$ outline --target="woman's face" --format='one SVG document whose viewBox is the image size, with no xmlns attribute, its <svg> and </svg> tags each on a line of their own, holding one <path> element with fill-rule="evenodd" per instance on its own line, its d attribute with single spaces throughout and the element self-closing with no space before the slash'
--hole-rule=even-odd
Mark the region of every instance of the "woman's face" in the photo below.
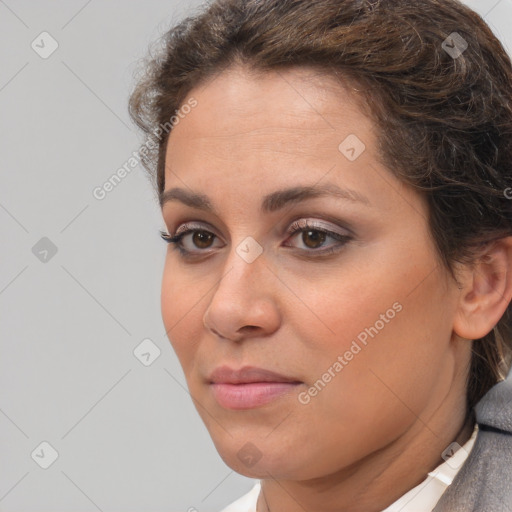
<svg viewBox="0 0 512 512">
<path fill-rule="evenodd" d="M 248 476 L 299 479 L 317 478 L 354 465 L 385 447 L 394 446 L 396 451 L 420 436 L 431 436 L 429 424 L 455 402 L 446 399 L 469 353 L 451 331 L 459 292 L 439 263 L 427 225 L 427 202 L 378 162 L 376 133 L 372 122 L 359 111 L 350 93 L 305 68 L 253 76 L 242 68 L 231 68 L 189 94 L 198 104 L 174 127 L 167 147 L 163 217 L 170 235 L 194 229 L 181 239 L 181 247 L 168 245 L 161 296 L 164 325 L 179 359 L 196 406 L 223 460 L 237 471 Z M 274 373 L 256 372 L 236 373 L 249 367 Z"/>
</svg>

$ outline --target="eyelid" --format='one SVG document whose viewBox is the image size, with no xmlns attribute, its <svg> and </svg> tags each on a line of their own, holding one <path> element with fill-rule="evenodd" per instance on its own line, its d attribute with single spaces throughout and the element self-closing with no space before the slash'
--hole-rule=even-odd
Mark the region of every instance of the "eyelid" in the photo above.
<svg viewBox="0 0 512 512">
<path fill-rule="evenodd" d="M 350 236 L 351 234 L 350 230 L 346 229 L 341 232 L 339 226 L 334 226 L 331 224 L 325 224 L 319 219 L 313 219 L 301 217 L 299 220 L 292 221 L 289 227 L 286 232 L 287 235 L 291 235 L 296 233 L 298 231 L 306 229 L 306 228 L 318 230 L 330 233 L 336 234 L 340 236 Z"/>
<path fill-rule="evenodd" d="M 192 221 L 190 222 L 185 222 L 180 225 L 176 231 L 173 236 L 178 236 L 182 233 L 193 230 L 199 230 L 206 231 L 210 232 L 210 231 L 218 237 L 216 230 L 210 224 L 206 222 L 200 222 Z"/>
</svg>

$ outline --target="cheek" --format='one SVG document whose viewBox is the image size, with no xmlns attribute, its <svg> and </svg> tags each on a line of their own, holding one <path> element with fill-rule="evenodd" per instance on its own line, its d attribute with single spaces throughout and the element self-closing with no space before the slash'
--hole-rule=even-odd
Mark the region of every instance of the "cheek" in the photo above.
<svg viewBox="0 0 512 512">
<path fill-rule="evenodd" d="M 346 295 L 338 296 L 338 302 L 332 301 L 329 309 L 324 309 L 322 318 L 336 333 L 316 337 L 315 353 L 310 352 L 307 365 L 307 396 L 303 395 L 299 411 L 308 427 L 297 433 L 305 445 L 311 443 L 316 446 L 315 461 L 319 458 L 332 467 L 339 465 L 341 456 L 345 462 L 357 459 L 398 438 L 421 417 L 428 418 L 445 396 L 452 380 L 451 367 L 453 360 L 449 350 L 449 315 L 443 312 L 440 284 L 434 279 L 408 296 L 411 288 L 400 282 L 394 284 L 383 282 L 374 288 L 374 294 L 359 292 L 353 300 L 345 303 Z M 342 456 L 332 449 L 333 444 L 349 438 L 351 443 L 344 443 Z M 382 313 L 388 321 L 381 320 Z"/>
<path fill-rule="evenodd" d="M 198 281 L 187 275 L 171 262 L 168 255 L 163 273 L 161 293 L 161 312 L 165 330 L 173 348 L 184 369 L 188 368 L 192 364 L 198 343 L 193 340 L 198 340 L 203 327 L 204 306 L 210 286 L 203 281 Z"/>
<path fill-rule="evenodd" d="M 414 259 L 410 253 L 403 256 L 395 251 L 388 265 L 360 264 L 357 273 L 340 270 L 336 273 L 331 273 L 329 279 L 308 283 L 302 286 L 304 302 L 315 315 L 305 313 L 304 307 L 291 315 L 298 321 L 295 327 L 307 343 L 310 354 L 307 367 L 308 385 L 321 389 L 313 399 L 319 408 L 330 408 L 340 420 L 347 410 L 366 421 L 371 411 L 381 411 L 388 406 L 395 415 L 395 407 L 402 408 L 406 416 L 410 414 L 403 402 L 418 410 L 425 406 L 436 389 L 442 390 L 449 380 L 452 361 L 450 339 L 452 330 L 451 317 L 453 313 L 449 297 L 445 292 L 443 277 L 436 269 L 436 261 L 420 248 L 421 257 Z"/>
<path fill-rule="evenodd" d="M 334 266 L 310 279 L 301 279 L 301 304 L 293 314 L 301 326 L 308 330 L 308 339 L 318 340 L 318 345 L 322 344 L 324 349 L 338 353 L 348 350 L 355 339 L 368 347 L 371 340 L 389 340 L 373 344 L 378 354 L 378 347 L 392 344 L 395 350 L 401 349 L 405 355 L 415 344 L 411 337 L 428 341 L 428 347 L 422 347 L 426 352 L 437 343 L 446 344 L 446 332 L 451 333 L 451 308 L 446 290 L 445 277 L 441 274 L 433 249 L 428 243 L 428 236 L 420 237 L 420 227 L 415 237 L 409 237 L 407 245 L 390 237 L 384 242 L 351 251 L 338 267 Z"/>
<path fill-rule="evenodd" d="M 320 353 L 342 354 L 350 348 L 352 341 L 357 339 L 363 343 L 375 335 L 386 331 L 400 313 L 405 294 L 402 279 L 393 275 L 393 270 L 371 263 L 366 269 L 360 261 L 357 268 L 349 262 L 327 271 L 310 279 L 301 278 L 299 299 L 288 311 L 288 320 L 295 323 L 294 328 L 309 345 Z M 292 276 L 288 276 L 288 281 L 293 282 Z"/>
</svg>

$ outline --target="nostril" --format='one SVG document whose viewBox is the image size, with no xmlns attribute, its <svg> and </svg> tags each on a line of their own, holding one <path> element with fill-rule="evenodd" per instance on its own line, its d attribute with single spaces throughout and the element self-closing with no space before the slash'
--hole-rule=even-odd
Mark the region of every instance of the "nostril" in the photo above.
<svg viewBox="0 0 512 512">
<path fill-rule="evenodd" d="M 243 327 L 238 330 L 239 333 L 251 333 L 260 329 L 258 326 L 248 325 Z"/>
</svg>

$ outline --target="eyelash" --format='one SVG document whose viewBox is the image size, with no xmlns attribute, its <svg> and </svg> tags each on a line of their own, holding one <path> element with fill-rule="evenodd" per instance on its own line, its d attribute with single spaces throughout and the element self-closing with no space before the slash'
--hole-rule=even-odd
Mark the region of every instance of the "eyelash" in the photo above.
<svg viewBox="0 0 512 512">
<path fill-rule="evenodd" d="M 301 232 L 312 231 L 323 233 L 336 240 L 341 243 L 341 246 L 328 248 L 323 250 L 317 249 L 306 250 L 307 253 L 316 253 L 315 257 L 327 256 L 341 251 L 344 245 L 350 241 L 352 237 L 348 235 L 344 235 L 310 224 L 306 221 L 301 220 L 293 222 L 287 233 L 287 237 L 292 237 Z M 184 236 L 199 231 L 217 236 L 210 231 L 200 228 L 190 228 L 176 235 L 172 236 L 168 234 L 164 231 L 160 231 L 161 238 L 168 244 L 174 244 L 179 251 L 182 257 L 187 258 L 192 258 L 197 255 L 192 252 L 184 249 L 181 243 Z M 207 252 L 200 250 L 200 252 Z"/>
</svg>

